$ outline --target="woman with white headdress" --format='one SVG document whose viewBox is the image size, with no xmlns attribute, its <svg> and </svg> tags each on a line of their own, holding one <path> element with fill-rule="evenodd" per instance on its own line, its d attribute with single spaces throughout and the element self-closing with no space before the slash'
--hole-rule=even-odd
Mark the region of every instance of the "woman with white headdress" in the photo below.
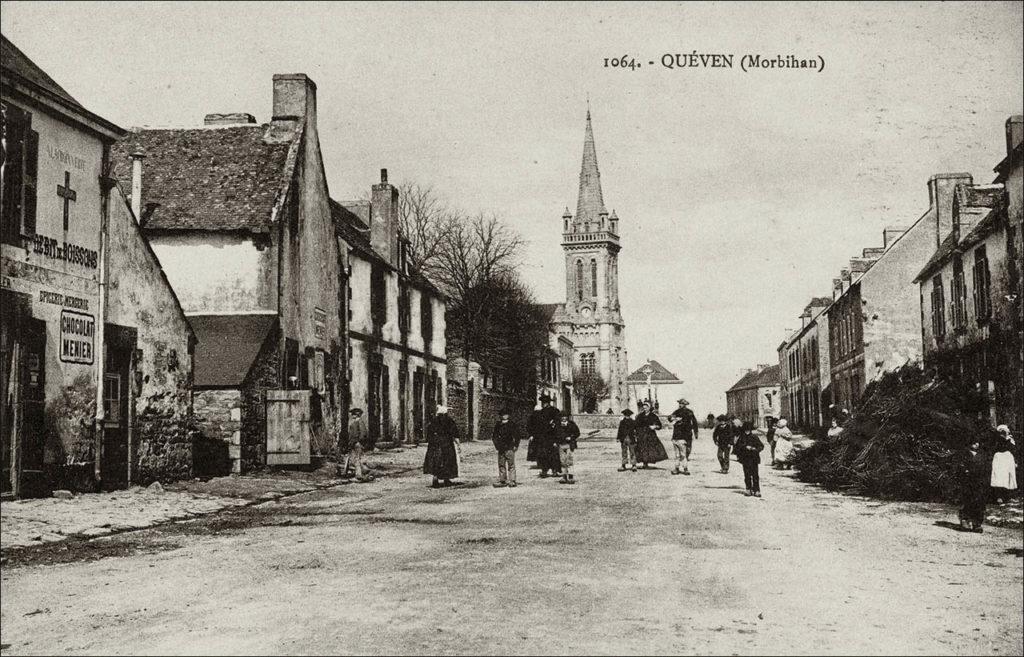
<svg viewBox="0 0 1024 657">
<path fill-rule="evenodd" d="M 1015 442 L 1007 425 L 999 425 L 996 430 L 999 435 L 999 441 L 995 449 L 992 460 L 990 484 L 996 503 L 1001 503 L 1006 499 L 1011 498 L 1017 488 L 1016 475 L 1016 463 L 1013 452 L 1015 446 Z"/>
<path fill-rule="evenodd" d="M 792 441 L 793 435 L 786 419 L 780 419 L 776 426 L 775 438 L 776 442 L 774 452 L 774 465 L 781 468 L 792 468 L 790 461 L 794 452 L 794 446 Z"/>
</svg>

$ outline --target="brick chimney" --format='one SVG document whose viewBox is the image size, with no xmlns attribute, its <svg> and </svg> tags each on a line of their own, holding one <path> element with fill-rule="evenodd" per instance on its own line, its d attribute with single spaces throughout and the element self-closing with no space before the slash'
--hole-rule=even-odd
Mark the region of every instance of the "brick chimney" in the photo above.
<svg viewBox="0 0 1024 657">
<path fill-rule="evenodd" d="M 248 125 L 256 123 L 255 117 L 251 114 L 245 113 L 209 113 L 204 118 L 204 126 L 225 126 Z"/>
<path fill-rule="evenodd" d="M 886 227 L 883 231 L 883 249 L 888 250 L 894 242 L 902 236 L 906 232 L 907 228 L 893 227 Z"/>
<path fill-rule="evenodd" d="M 952 206 L 955 195 L 956 184 L 965 184 L 969 185 L 973 183 L 973 177 L 968 173 L 938 173 L 929 178 L 928 185 L 930 209 L 935 214 L 935 244 L 937 249 L 941 243 L 953 230 Z"/>
<path fill-rule="evenodd" d="M 842 294 L 843 290 L 842 280 L 839 278 L 832 278 L 833 298 L 833 302 Z"/>
<path fill-rule="evenodd" d="M 1008 118 L 1005 125 L 1006 135 L 1007 156 L 1022 142 L 1022 136 L 1024 136 L 1024 116 L 1020 115 L 1015 115 Z"/>
<path fill-rule="evenodd" d="M 388 182 L 387 169 L 381 169 L 381 182 L 372 186 L 370 213 L 371 245 L 374 250 L 390 263 L 397 266 L 398 212 L 398 190 Z"/>
<path fill-rule="evenodd" d="M 316 85 L 306 74 L 274 74 L 273 79 L 273 109 L 272 116 L 273 120 L 305 120 L 308 124 L 316 125 Z"/>
</svg>

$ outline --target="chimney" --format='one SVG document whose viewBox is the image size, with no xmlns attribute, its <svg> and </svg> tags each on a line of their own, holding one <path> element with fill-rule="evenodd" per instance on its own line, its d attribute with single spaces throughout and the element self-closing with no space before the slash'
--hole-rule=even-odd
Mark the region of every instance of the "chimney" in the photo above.
<svg viewBox="0 0 1024 657">
<path fill-rule="evenodd" d="M 757 369 L 759 372 L 771 366 L 768 364 L 757 364 Z"/>
<path fill-rule="evenodd" d="M 247 125 L 256 123 L 255 117 L 251 114 L 245 113 L 209 113 L 204 118 L 204 126 L 226 126 Z"/>
<path fill-rule="evenodd" d="M 842 284 L 842 280 L 838 278 L 834 278 L 832 281 L 833 293 L 832 291 L 833 301 L 834 301 L 842 294 L 843 288 Z"/>
<path fill-rule="evenodd" d="M 397 266 L 398 199 L 398 190 L 388 182 L 387 169 L 381 169 L 381 182 L 372 186 L 371 203 L 370 211 L 371 243 L 372 248 L 388 262 Z"/>
<path fill-rule="evenodd" d="M 883 249 L 888 250 L 892 244 L 906 232 L 907 228 L 891 227 L 886 227 L 883 231 Z"/>
<path fill-rule="evenodd" d="M 885 251 L 885 247 L 867 247 L 862 250 L 862 257 L 866 259 L 873 261 L 879 259 L 883 255 Z"/>
<path fill-rule="evenodd" d="M 145 157 L 141 147 L 137 147 L 129 154 L 132 162 L 131 208 L 137 223 L 141 223 L 142 182 L 142 161 Z"/>
<path fill-rule="evenodd" d="M 304 121 L 315 126 L 316 116 L 316 84 L 303 73 L 296 74 L 274 74 L 273 79 L 273 109 L 272 116 L 273 120 L 287 120 Z"/>
<path fill-rule="evenodd" d="M 968 173 L 940 173 L 930 177 L 928 183 L 930 209 L 935 215 L 935 244 L 937 249 L 945 237 L 953 231 L 952 208 L 956 185 L 961 183 L 969 185 L 973 183 L 973 177 Z"/>
<path fill-rule="evenodd" d="M 850 259 L 850 268 L 851 274 L 856 275 L 862 274 L 868 270 L 873 261 L 870 259 L 854 257 Z"/>
<path fill-rule="evenodd" d="M 1007 154 L 1009 156 L 1015 148 L 1021 144 L 1022 140 L 1022 132 L 1024 132 L 1024 116 L 1020 115 L 1015 115 L 1008 118 L 1005 125 Z"/>
</svg>

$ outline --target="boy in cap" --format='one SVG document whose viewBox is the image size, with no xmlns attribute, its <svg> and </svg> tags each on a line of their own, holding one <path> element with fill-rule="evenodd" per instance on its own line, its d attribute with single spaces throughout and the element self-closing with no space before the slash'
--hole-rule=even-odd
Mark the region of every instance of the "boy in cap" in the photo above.
<svg viewBox="0 0 1024 657">
<path fill-rule="evenodd" d="M 743 467 L 745 484 L 748 496 L 761 497 L 759 482 L 758 466 L 760 462 L 760 453 L 765 447 L 753 432 L 754 426 L 751 421 L 743 421 L 741 428 L 742 433 L 736 441 L 734 447 L 737 458 Z"/>
<path fill-rule="evenodd" d="M 677 400 L 679 406 L 668 418 L 673 425 L 673 432 L 672 441 L 677 461 L 675 469 L 671 473 L 675 475 L 681 474 L 689 475 L 688 462 L 689 456 L 692 450 L 692 441 L 698 437 L 699 426 L 696 417 L 688 406 L 688 402 L 684 397 Z"/>
<path fill-rule="evenodd" d="M 369 438 L 366 423 L 362 418 L 363 412 L 361 408 L 353 408 L 349 411 L 350 417 L 348 428 L 348 439 L 340 470 L 343 478 L 349 478 L 348 469 L 350 464 L 354 463 L 356 481 L 362 482 L 369 481 L 373 478 L 364 475 L 363 452 Z"/>
<path fill-rule="evenodd" d="M 499 421 L 494 425 L 492 440 L 498 455 L 499 481 L 492 486 L 497 487 L 516 487 L 515 455 L 520 443 L 521 437 L 518 427 L 510 419 L 511 412 L 507 409 L 503 409 L 500 413 Z"/>
<path fill-rule="evenodd" d="M 558 424 L 555 429 L 555 440 L 559 450 L 560 462 L 563 476 L 559 483 L 564 484 L 575 484 L 573 469 L 574 461 L 574 453 L 577 447 L 577 440 L 580 435 L 580 430 L 568 413 L 563 411 L 560 416 Z"/>
<path fill-rule="evenodd" d="M 729 470 L 729 457 L 732 446 L 735 431 L 726 415 L 722 414 L 717 417 L 717 424 L 713 432 L 713 441 L 718 448 L 717 455 L 722 473 L 727 474 Z"/>
<path fill-rule="evenodd" d="M 622 472 L 627 470 L 627 461 L 633 472 L 637 471 L 636 465 L 635 436 L 636 422 L 632 419 L 633 411 L 628 408 L 622 411 L 623 418 L 619 423 L 617 438 L 621 446 L 621 453 L 622 463 L 618 471 Z"/>
</svg>

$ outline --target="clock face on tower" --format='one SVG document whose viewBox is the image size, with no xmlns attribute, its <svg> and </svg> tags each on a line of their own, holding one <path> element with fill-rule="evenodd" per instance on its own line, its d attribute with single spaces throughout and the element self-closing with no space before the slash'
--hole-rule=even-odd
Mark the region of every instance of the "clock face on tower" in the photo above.
<svg viewBox="0 0 1024 657">
<path fill-rule="evenodd" d="M 592 312 L 590 308 L 586 307 L 582 309 L 581 313 L 584 318 L 588 318 L 590 317 Z"/>
</svg>

